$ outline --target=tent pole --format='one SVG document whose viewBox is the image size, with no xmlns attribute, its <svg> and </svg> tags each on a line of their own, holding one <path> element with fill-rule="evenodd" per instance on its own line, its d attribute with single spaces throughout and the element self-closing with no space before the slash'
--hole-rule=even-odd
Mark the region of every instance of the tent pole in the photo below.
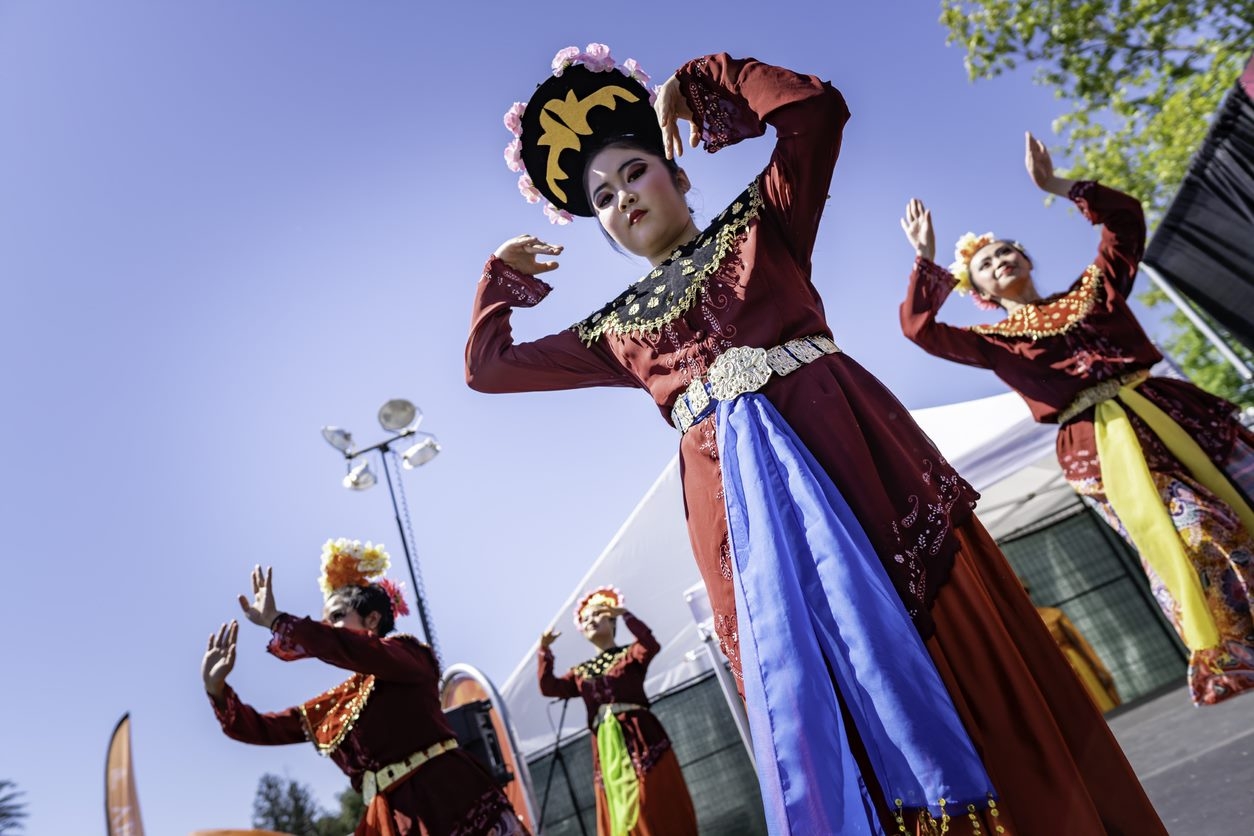
<svg viewBox="0 0 1254 836">
<path fill-rule="evenodd" d="M 1207 340 L 1234 368 L 1242 379 L 1247 382 L 1254 379 L 1254 372 L 1198 313 L 1193 307 L 1152 265 L 1143 262 L 1140 266 L 1156 287 L 1162 291 L 1204 336 Z"/>
</svg>

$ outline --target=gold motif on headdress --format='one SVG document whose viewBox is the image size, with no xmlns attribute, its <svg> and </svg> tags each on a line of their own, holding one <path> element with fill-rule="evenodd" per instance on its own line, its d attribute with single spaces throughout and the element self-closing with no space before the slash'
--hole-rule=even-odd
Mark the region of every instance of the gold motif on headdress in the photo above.
<svg viewBox="0 0 1254 836">
<path fill-rule="evenodd" d="M 639 97 L 625 88 L 617 85 L 606 85 L 580 100 L 573 90 L 568 91 L 564 99 L 554 98 L 544 105 L 538 120 L 544 132 L 537 142 L 539 146 L 549 146 L 550 150 L 546 166 L 546 180 L 552 192 L 564 203 L 569 202 L 566 194 L 556 181 L 570 179 L 560 166 L 560 154 L 566 150 L 580 151 L 581 145 L 581 136 L 590 136 L 593 132 L 588 123 L 588 114 L 594 107 L 602 106 L 612 110 L 616 109 L 618 98 L 629 104 L 639 101 Z"/>
</svg>

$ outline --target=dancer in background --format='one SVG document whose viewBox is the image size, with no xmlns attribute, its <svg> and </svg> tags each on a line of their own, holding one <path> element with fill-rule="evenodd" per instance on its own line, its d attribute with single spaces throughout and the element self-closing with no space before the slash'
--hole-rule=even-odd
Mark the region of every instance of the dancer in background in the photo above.
<svg viewBox="0 0 1254 836">
<path fill-rule="evenodd" d="M 541 637 L 538 658 L 540 692 L 546 696 L 565 699 L 582 697 L 587 710 L 589 728 L 593 733 L 593 760 L 598 836 L 695 836 L 698 832 L 694 809 L 679 763 L 664 728 L 650 710 L 644 686 L 648 665 L 661 648 L 647 626 L 624 608 L 622 594 L 612 587 L 601 587 L 586 594 L 573 611 L 576 627 L 601 652 L 560 677 L 554 675 L 554 656 L 550 647 L 559 634 L 547 630 Z M 616 644 L 617 619 L 621 618 L 636 640 L 628 645 Z"/>
<path fill-rule="evenodd" d="M 253 569 L 251 600 L 241 594 L 239 603 L 249 621 L 272 631 L 268 651 L 285 662 L 312 657 L 354 673 L 347 681 L 301 705 L 275 713 L 262 713 L 242 702 L 226 681 L 236 659 L 238 624 L 232 621 L 210 637 L 202 666 L 204 684 L 224 733 L 241 742 L 266 745 L 312 742 L 319 753 L 332 759 L 361 794 L 368 808 L 355 836 L 520 836 L 527 833 L 498 786 L 478 764 L 460 749 L 440 707 L 438 665 L 430 647 L 407 635 L 390 636 L 397 616 L 409 612 L 398 587 L 386 579 L 370 582 L 386 571 L 390 561 L 383 548 L 342 539 L 324 544 L 320 582 L 326 600 L 323 621 L 295 617 L 276 609 L 270 570 Z"/>
<path fill-rule="evenodd" d="M 849 112 L 839 91 L 817 77 L 723 54 L 695 58 L 659 85 L 654 106 L 637 62 L 617 63 L 603 44 L 559 51 L 550 77 L 505 116 L 516 138 L 506 149 L 507 165 L 525 170 L 518 187 L 555 221 L 594 217 L 615 244 L 650 263 L 643 276 L 571 329 L 530 342 L 513 342 L 512 311 L 540 303 L 552 288 L 537 275 L 555 269 L 560 248 L 528 234 L 505 241 L 487 261 L 475 300 L 466 359 L 468 384 L 488 393 L 622 385 L 645 389 L 677 432 L 689 534 L 715 615 L 715 629 L 745 694 L 768 824 L 773 834 L 857 834 L 945 827 L 1021 834 L 1163 834 L 1163 828 L 1109 730 L 1063 659 L 994 543 L 971 513 L 976 493 L 955 473 L 891 393 L 836 345 L 811 275 L 811 255 Z M 690 121 L 689 143 L 712 151 L 775 130 L 771 162 L 704 230 L 696 225 L 683 198 L 692 181 L 673 159 L 682 149 L 679 120 Z M 632 455 L 632 438 L 598 456 Z"/>
<path fill-rule="evenodd" d="M 1120 705 L 1121 700 L 1112 675 L 1089 643 L 1060 608 L 1037 605 L 1036 608 L 1055 642 L 1066 658 L 1099 709 L 1103 714 Z M 1024 589 L 1031 596 L 1031 590 L 1025 582 Z"/>
<path fill-rule="evenodd" d="M 949 271 L 935 264 L 935 237 L 930 213 L 919 200 L 910 201 L 901 224 L 917 256 L 900 317 L 905 335 L 934 356 L 989 369 L 1023 397 L 1038 422 L 1059 424 L 1057 455 L 1068 482 L 1138 551 L 1157 601 L 1191 652 L 1187 682 L 1195 704 L 1214 704 L 1254 688 L 1254 622 L 1251 618 L 1251 593 L 1254 587 L 1254 435 L 1238 424 L 1236 406 L 1183 380 L 1151 377 L 1149 370 L 1161 358 L 1126 303 L 1145 245 L 1145 222 L 1137 199 L 1092 182 L 1058 178 L 1043 142 L 1026 136 L 1026 165 L 1030 178 L 1042 191 L 1071 199 L 1091 222 L 1103 226 L 1097 257 L 1067 290 L 1042 297 L 1035 284 L 1032 261 L 1022 243 L 992 234 L 962 236 Z M 1006 318 L 989 325 L 959 328 L 936 321 L 940 308 L 953 289 L 970 294 L 981 309 L 1004 310 Z"/>
</svg>

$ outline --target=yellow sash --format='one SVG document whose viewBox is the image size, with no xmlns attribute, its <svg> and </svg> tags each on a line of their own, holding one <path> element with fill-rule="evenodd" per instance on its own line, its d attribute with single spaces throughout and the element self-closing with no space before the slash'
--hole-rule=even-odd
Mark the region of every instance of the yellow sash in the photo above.
<svg viewBox="0 0 1254 836">
<path fill-rule="evenodd" d="M 1190 650 L 1202 650 L 1218 646 L 1220 639 L 1196 570 L 1185 551 L 1184 546 L 1155 485 L 1138 440 L 1125 410 L 1113 399 L 1096 404 L 1094 427 L 1104 489 L 1111 505 L 1141 555 L 1157 573 L 1181 609 L 1183 639 Z M 1196 480 L 1232 508 L 1248 531 L 1254 532 L 1254 511 L 1195 441 L 1174 420 L 1128 385 L 1120 389 L 1117 397 L 1144 421 Z"/>
<path fill-rule="evenodd" d="M 607 712 L 596 733 L 602 780 L 605 792 L 611 828 L 611 836 L 625 836 L 637 825 L 639 813 L 639 780 L 629 753 L 621 725 L 613 712 Z"/>
</svg>

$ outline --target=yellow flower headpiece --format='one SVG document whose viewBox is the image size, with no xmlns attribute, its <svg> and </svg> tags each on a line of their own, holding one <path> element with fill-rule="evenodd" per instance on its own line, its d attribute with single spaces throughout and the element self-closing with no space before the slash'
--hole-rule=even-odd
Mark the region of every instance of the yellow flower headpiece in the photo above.
<svg viewBox="0 0 1254 836">
<path fill-rule="evenodd" d="M 955 246 L 955 261 L 950 265 L 949 270 L 956 280 L 955 290 L 964 295 L 972 293 L 974 288 L 971 281 L 970 268 L 970 263 L 976 253 L 984 247 L 998 240 L 991 231 L 979 236 L 969 232 L 959 238 Z"/>
<path fill-rule="evenodd" d="M 603 607 L 622 607 L 624 599 L 623 593 L 613 586 L 602 586 L 588 592 L 577 604 L 573 614 L 576 627 L 582 628 L 584 613 Z"/>
<path fill-rule="evenodd" d="M 364 544 L 360 541 L 341 538 L 328 541 L 322 546 L 320 587 L 325 597 L 330 597 L 333 591 L 348 586 L 364 586 L 369 584 L 371 579 L 383 575 L 390 566 L 390 557 L 381 544 L 376 545 L 368 541 Z"/>
</svg>

